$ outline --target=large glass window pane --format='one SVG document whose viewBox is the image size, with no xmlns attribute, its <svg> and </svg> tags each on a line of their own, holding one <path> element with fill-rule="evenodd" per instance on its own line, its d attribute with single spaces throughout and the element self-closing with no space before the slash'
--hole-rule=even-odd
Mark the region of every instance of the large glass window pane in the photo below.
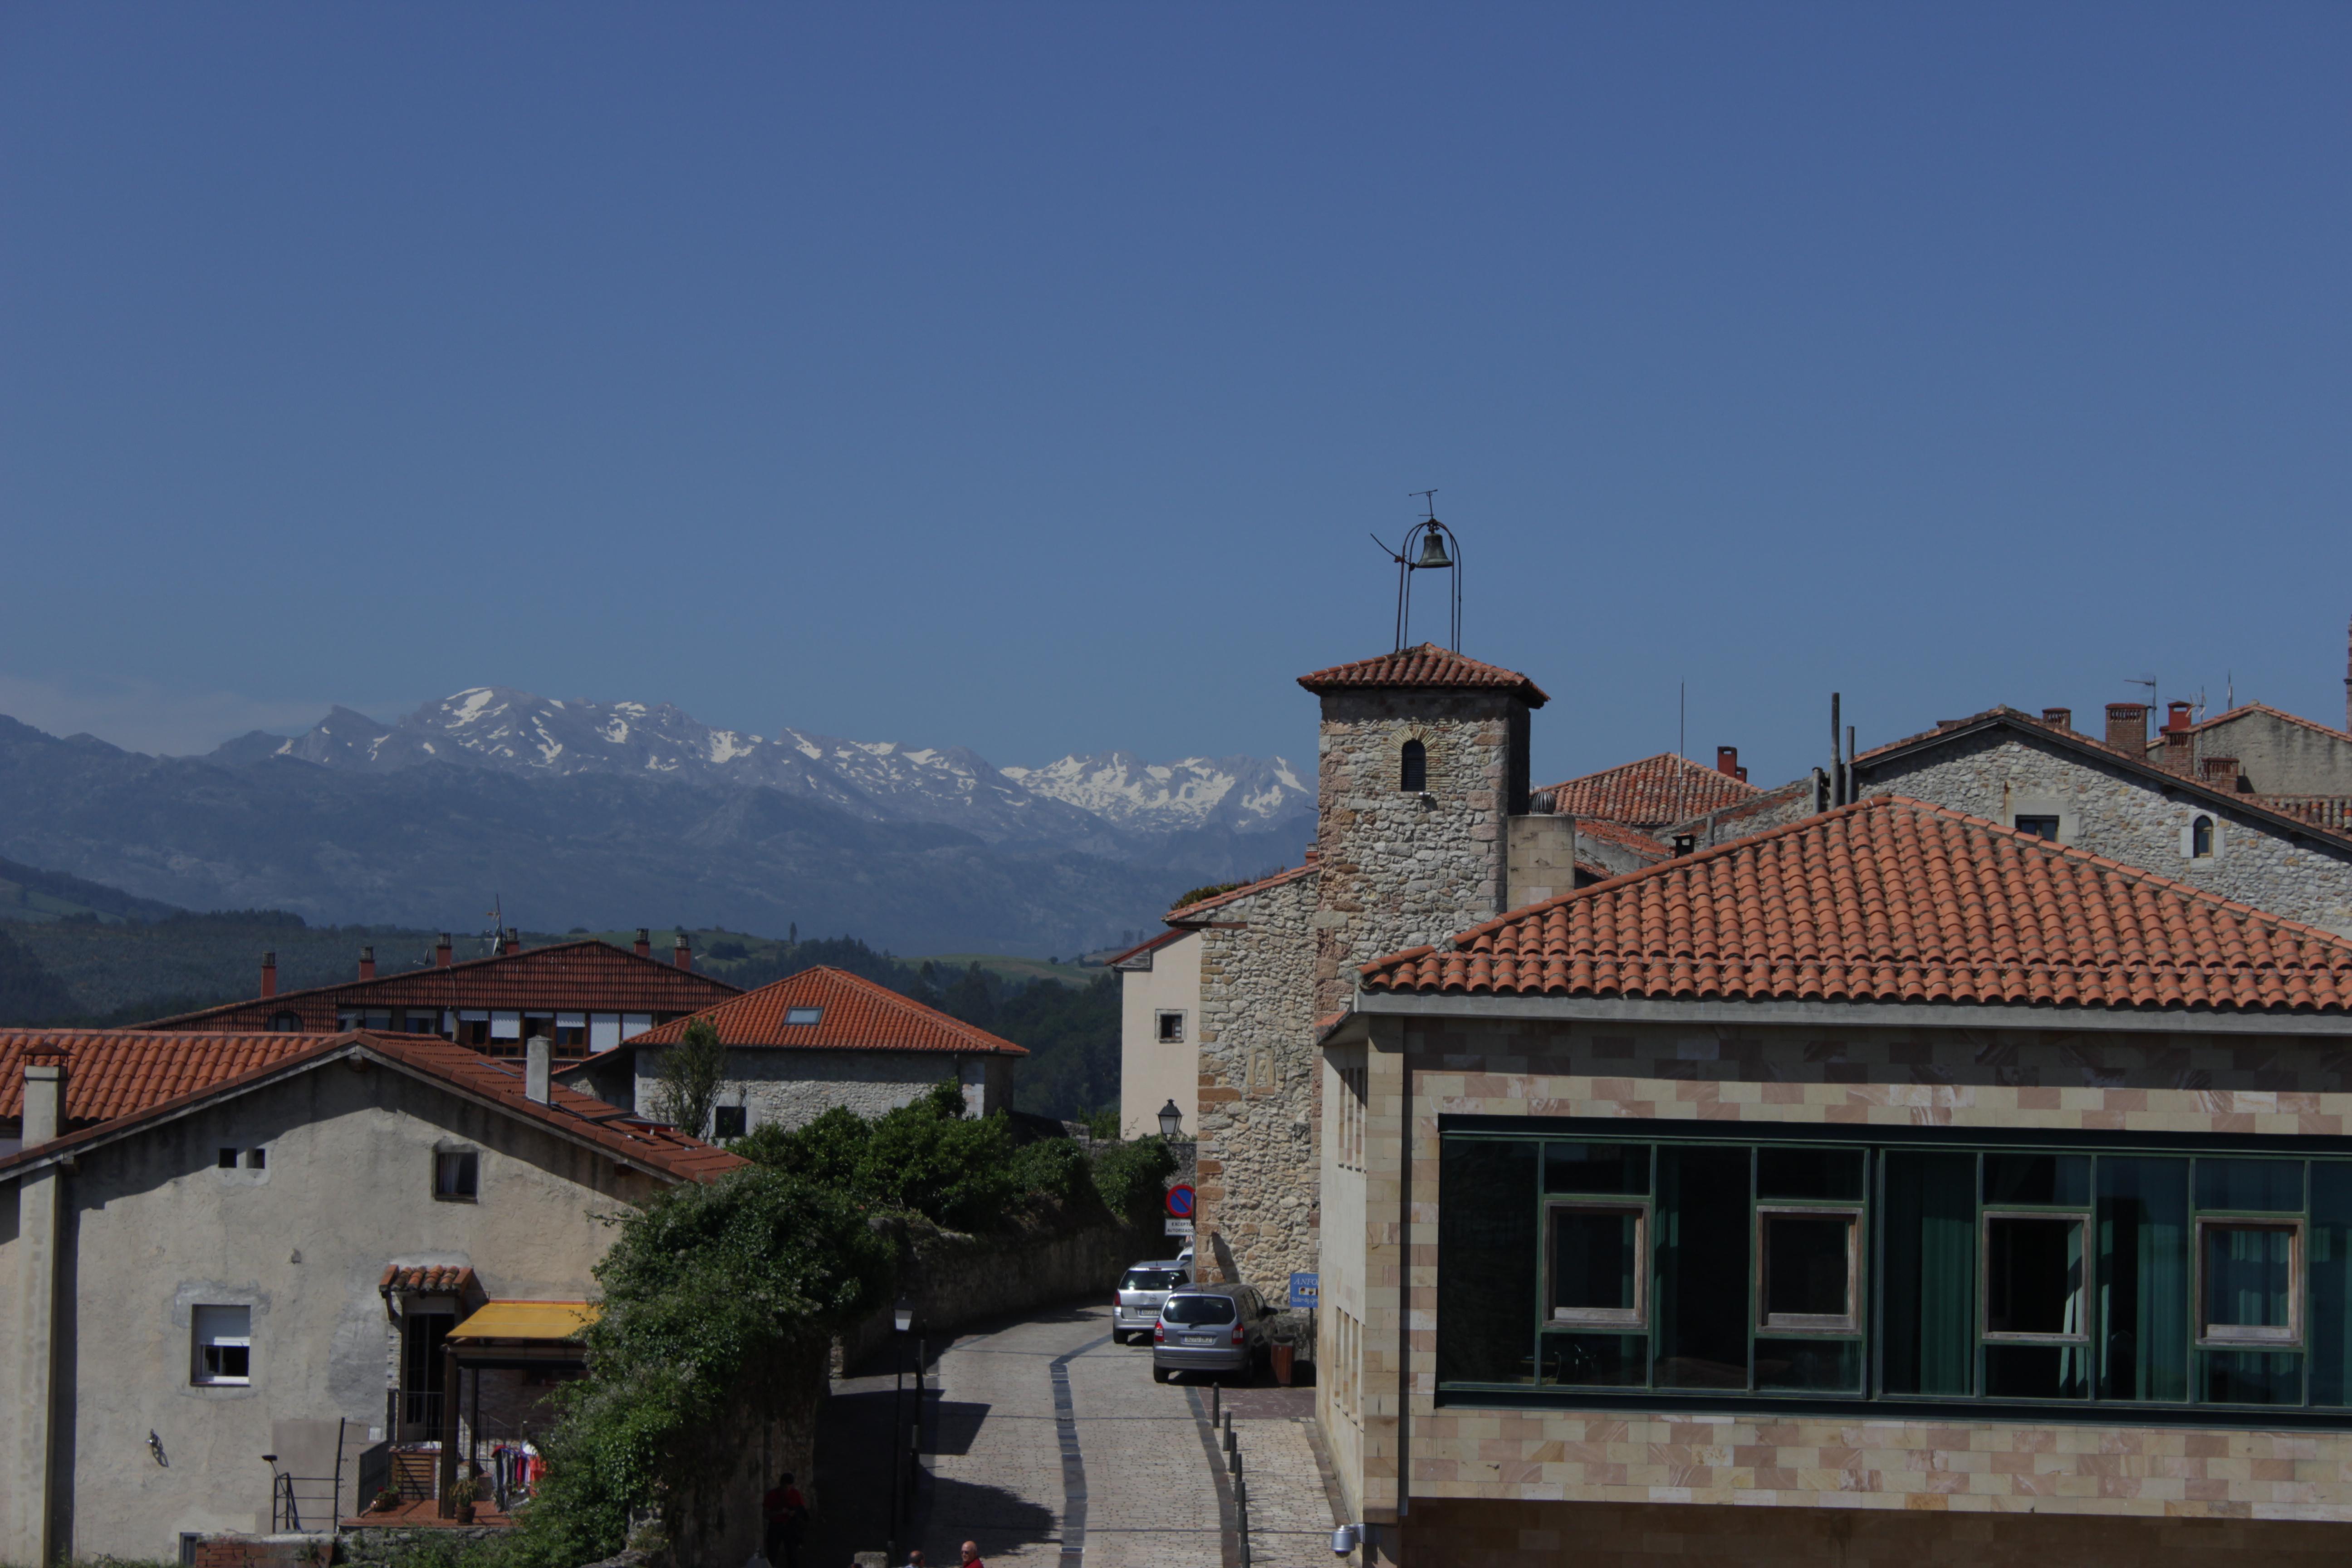
<svg viewBox="0 0 2352 1568">
<path fill-rule="evenodd" d="M 2299 1342 L 2297 1269 L 2300 1237 L 2296 1226 L 2200 1220 L 2199 1229 L 2202 1310 L 2200 1334 L 2206 1341 L 2263 1341 L 2294 1343 Z"/>
<path fill-rule="evenodd" d="M 1749 1154 L 1747 1149 L 1662 1147 L 1658 1152 L 1657 1205 L 1654 1221 L 1656 1233 L 1656 1384 L 1663 1387 L 1748 1388 L 1748 1330 L 1749 1261 Z"/>
<path fill-rule="evenodd" d="M 2301 1377 L 2303 1357 L 2298 1353 L 2223 1351 L 2204 1352 L 2205 1374 L 2202 1396 L 2208 1402 L 2249 1405 L 2289 1405 L 2302 1404 Z"/>
<path fill-rule="evenodd" d="M 2185 1403 L 2189 1394 L 2189 1269 L 2187 1160 L 2108 1157 L 2099 1162 L 2098 1234 L 2098 1286 L 2101 1301 L 2098 1373 L 2102 1398 Z"/>
<path fill-rule="evenodd" d="M 2196 1164 L 2197 1203 L 2200 1209 L 2245 1210 L 2294 1213 L 2303 1210 L 2304 1163 L 2300 1161 L 2200 1158 Z"/>
<path fill-rule="evenodd" d="M 1984 1385 L 1987 1395 L 1998 1398 L 2042 1399 L 2079 1398 L 2087 1395 L 2089 1384 L 2083 1347 L 2068 1344 L 1996 1342 L 1984 1345 Z"/>
<path fill-rule="evenodd" d="M 1545 1145 L 1545 1189 L 1548 1193 L 1643 1195 L 1649 1192 L 1650 1157 L 1648 1145 L 1637 1144 L 1552 1142 Z"/>
<path fill-rule="evenodd" d="M 1557 1323 L 1643 1325 L 1644 1215 L 1639 1209 L 1576 1204 L 1555 1204 L 1550 1206 L 1550 1286 L 1547 1317 Z"/>
<path fill-rule="evenodd" d="M 2080 1220 L 2061 1216 L 1996 1215 L 1986 1217 L 1986 1332 L 1990 1335 L 2076 1338 L 2084 1333 L 2083 1228 Z"/>
<path fill-rule="evenodd" d="M 1548 1332 L 1542 1340 L 1542 1381 L 1546 1384 L 1570 1386 L 1640 1387 L 1646 1382 L 1647 1335 Z"/>
<path fill-rule="evenodd" d="M 2310 1403 L 2326 1405 L 2352 1405 L 2352 1163 L 2314 1162 L 2310 1168 L 2311 1229 L 2309 1237 L 2310 1320 L 2305 1330 L 2310 1354 Z"/>
<path fill-rule="evenodd" d="M 1762 1199 L 1861 1200 L 1864 1189 L 1864 1154 L 1861 1150 L 1780 1148 L 1767 1146 L 1758 1151 L 1758 1195 Z"/>
<path fill-rule="evenodd" d="M 1442 1142 L 1439 1231 L 1437 1357 L 1440 1382 L 1532 1383 L 1539 1247 L 1538 1229 L 1538 1145 L 1532 1142 L 1492 1142 L 1450 1138 Z"/>
<path fill-rule="evenodd" d="M 1764 1209 L 1758 1215 L 1764 1272 L 1760 1283 L 1763 1326 L 1770 1328 L 1833 1330 L 1858 1328 L 1855 1301 L 1858 1291 L 1858 1213 L 1832 1214 Z"/>
<path fill-rule="evenodd" d="M 1994 1152 L 1984 1155 L 1984 1201 L 1988 1205 L 2036 1205 L 2086 1206 L 2089 1201 L 2090 1163 L 2088 1156 L 2024 1152 Z"/>
<path fill-rule="evenodd" d="M 1839 1393 L 1860 1393 L 1862 1378 L 1862 1344 L 1856 1340 L 1759 1339 L 1754 1342 L 1758 1389 Z"/>
<path fill-rule="evenodd" d="M 1891 1394 L 1965 1395 L 1972 1391 L 1976 1253 L 1975 1155 L 1889 1151 L 1885 1156 L 1883 1386 Z"/>
</svg>

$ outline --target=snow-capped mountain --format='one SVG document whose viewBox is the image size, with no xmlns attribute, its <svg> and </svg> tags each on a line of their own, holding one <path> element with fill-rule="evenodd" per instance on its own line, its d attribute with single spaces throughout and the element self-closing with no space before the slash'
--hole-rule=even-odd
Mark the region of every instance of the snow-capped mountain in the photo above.
<svg viewBox="0 0 2352 1568">
<path fill-rule="evenodd" d="M 951 825 L 991 843 L 1033 842 L 1126 858 L 1220 864 L 1232 854 L 1255 864 L 1289 837 L 1244 849 L 1233 838 L 1301 833 L 1313 807 L 1312 784 L 1284 760 L 1236 756 L 1151 764 L 1124 752 L 1066 757 L 1039 768 L 996 768 L 968 749 L 841 740 L 786 727 L 771 736 L 707 726 L 671 704 L 563 700 L 494 686 L 459 691 L 389 725 L 339 706 L 310 731 L 289 740 L 257 732 L 224 746 L 211 760 L 237 765 L 285 756 L 332 768 L 382 773 L 440 762 L 538 778 L 603 774 L 719 786 L 761 787 L 815 800 L 868 820 Z"/>
</svg>

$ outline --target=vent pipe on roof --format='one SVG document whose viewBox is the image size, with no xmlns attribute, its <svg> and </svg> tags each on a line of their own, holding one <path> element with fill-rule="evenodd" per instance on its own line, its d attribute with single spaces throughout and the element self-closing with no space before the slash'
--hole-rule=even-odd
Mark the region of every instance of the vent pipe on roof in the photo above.
<svg viewBox="0 0 2352 1568">
<path fill-rule="evenodd" d="M 649 928 L 637 928 L 634 947 L 635 954 L 642 958 L 649 958 L 651 950 Z"/>
<path fill-rule="evenodd" d="M 67 1071 L 67 1056 L 54 1040 L 44 1040 L 26 1052 L 23 1070 L 21 1142 L 26 1149 L 54 1141 L 61 1132 Z"/>
<path fill-rule="evenodd" d="M 373 946 L 368 945 L 362 947 L 359 963 L 359 980 L 371 981 L 376 978 L 376 965 Z"/>
<path fill-rule="evenodd" d="M 545 1034 L 530 1037 L 526 1045 L 525 1087 L 527 1098 L 539 1104 L 548 1104 L 551 1099 L 551 1041 Z"/>
<path fill-rule="evenodd" d="M 434 952 L 436 968 L 449 968 L 453 963 L 453 945 L 451 933 L 442 931 L 439 935 Z"/>
<path fill-rule="evenodd" d="M 676 967 L 681 970 L 690 970 L 692 966 L 692 954 L 688 935 L 682 928 L 677 933 L 673 955 Z"/>
<path fill-rule="evenodd" d="M 273 997 L 277 993 L 277 968 L 274 952 L 266 952 L 261 958 L 259 994 L 260 997 L 266 999 Z"/>
<path fill-rule="evenodd" d="M 1841 693 L 1832 691 L 1831 702 L 1831 722 L 1832 747 L 1832 766 L 1830 772 L 1830 804 L 1832 807 L 1846 805 L 1848 780 L 1841 754 Z"/>
</svg>

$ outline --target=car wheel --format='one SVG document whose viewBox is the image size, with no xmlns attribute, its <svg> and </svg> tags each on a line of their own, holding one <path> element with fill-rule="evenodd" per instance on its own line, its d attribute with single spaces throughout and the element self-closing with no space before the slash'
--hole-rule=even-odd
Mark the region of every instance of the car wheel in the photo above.
<svg viewBox="0 0 2352 1568">
<path fill-rule="evenodd" d="M 1125 1346 L 1129 1342 L 1129 1337 L 1125 1331 L 1114 1330 L 1111 1338 L 1115 1345 Z"/>
<path fill-rule="evenodd" d="M 1152 1373 L 1155 1383 L 1166 1384 L 1171 1381 L 1171 1373 L 1170 1369 L 1154 1365 Z"/>
</svg>

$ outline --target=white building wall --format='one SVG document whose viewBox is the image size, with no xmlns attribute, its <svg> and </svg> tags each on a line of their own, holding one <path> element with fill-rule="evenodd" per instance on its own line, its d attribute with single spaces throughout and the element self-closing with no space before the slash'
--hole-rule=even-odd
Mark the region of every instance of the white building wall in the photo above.
<svg viewBox="0 0 2352 1568">
<path fill-rule="evenodd" d="M 975 1118 L 1012 1109 L 1015 1058 L 993 1053 L 954 1054 L 930 1051 L 823 1049 L 744 1047 L 730 1048 L 727 1074 L 715 1104 L 747 1109 L 746 1131 L 772 1124 L 795 1129 L 837 1105 L 869 1118 L 920 1100 L 943 1079 L 955 1079 L 964 1093 L 967 1115 Z M 649 1113 L 658 1092 L 659 1049 L 646 1047 L 635 1052 L 635 1107 Z"/>
<path fill-rule="evenodd" d="M 1121 973 L 1121 1136 L 1130 1139 L 1159 1133 L 1158 1113 L 1171 1099 L 1182 1114 L 1183 1136 L 1193 1137 L 1199 1132 L 1199 1041 L 1202 1026 L 1201 962 L 1203 940 L 1198 931 L 1189 931 L 1152 953 L 1150 970 L 1126 970 Z M 1182 1042 L 1164 1045 L 1158 1037 L 1158 1019 L 1163 1010 L 1182 1013 Z"/>
</svg>

